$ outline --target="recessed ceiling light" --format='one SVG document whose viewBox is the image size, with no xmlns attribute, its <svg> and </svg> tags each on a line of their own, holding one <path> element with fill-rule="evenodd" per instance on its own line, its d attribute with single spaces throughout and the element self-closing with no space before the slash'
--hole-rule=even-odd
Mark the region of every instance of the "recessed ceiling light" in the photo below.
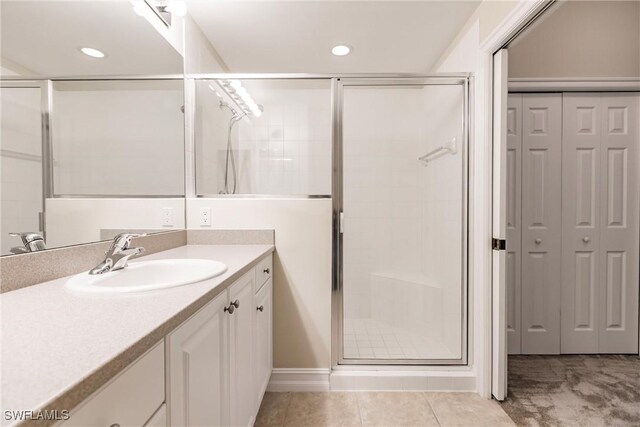
<svg viewBox="0 0 640 427">
<path fill-rule="evenodd" d="M 333 55 L 340 56 L 344 56 L 350 53 L 351 49 L 349 46 L 345 45 L 338 45 L 333 47 L 331 51 Z"/>
<path fill-rule="evenodd" d="M 99 50 L 93 48 L 87 47 L 83 47 L 79 49 L 81 50 L 80 51 L 86 55 L 95 58 L 104 58 L 106 55 L 102 52 Z"/>
</svg>

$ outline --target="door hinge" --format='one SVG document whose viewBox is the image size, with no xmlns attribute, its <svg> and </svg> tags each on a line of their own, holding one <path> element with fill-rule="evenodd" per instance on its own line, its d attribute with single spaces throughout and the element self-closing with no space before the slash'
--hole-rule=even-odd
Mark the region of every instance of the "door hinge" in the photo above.
<svg viewBox="0 0 640 427">
<path fill-rule="evenodd" d="M 492 249 L 495 250 L 506 250 L 506 241 L 507 240 L 503 239 L 492 238 Z"/>
<path fill-rule="evenodd" d="M 339 231 L 340 233 L 344 233 L 344 213 L 342 210 L 339 214 Z"/>
</svg>

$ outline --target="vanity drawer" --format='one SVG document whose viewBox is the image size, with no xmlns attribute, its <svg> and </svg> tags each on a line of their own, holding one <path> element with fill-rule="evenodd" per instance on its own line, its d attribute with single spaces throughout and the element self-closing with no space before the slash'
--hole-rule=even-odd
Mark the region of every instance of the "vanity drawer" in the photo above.
<svg viewBox="0 0 640 427">
<path fill-rule="evenodd" d="M 70 411 L 70 418 L 59 425 L 66 427 L 71 426 L 104 426 L 108 427 L 113 425 L 128 426 L 137 425 L 142 427 L 163 404 L 164 400 L 164 341 L 162 341 L 134 362 L 123 372 L 75 408 Z"/>
<path fill-rule="evenodd" d="M 271 254 L 261 260 L 260 260 L 256 266 L 255 271 L 256 276 L 255 279 L 255 285 L 256 287 L 255 292 L 257 293 L 267 281 L 269 279 L 272 277 L 273 267 L 273 258 L 272 254 Z"/>
</svg>

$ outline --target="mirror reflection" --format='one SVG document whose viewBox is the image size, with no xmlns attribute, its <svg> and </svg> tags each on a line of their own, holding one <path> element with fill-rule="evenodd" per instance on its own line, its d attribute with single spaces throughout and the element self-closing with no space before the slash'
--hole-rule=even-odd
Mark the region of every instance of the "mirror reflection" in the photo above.
<svg viewBox="0 0 640 427">
<path fill-rule="evenodd" d="M 109 239 L 119 232 L 157 232 L 184 227 L 184 130 L 183 57 L 176 48 L 175 28 L 150 10 L 145 2 L 3 1 L 1 21 L 0 96 L 0 204 L 0 255 L 7 255 Z"/>
<path fill-rule="evenodd" d="M 222 80 L 202 79 L 195 82 L 196 107 L 195 112 L 196 192 L 202 196 L 265 195 L 314 196 L 331 194 L 331 83 L 329 79 L 228 79 Z"/>
</svg>

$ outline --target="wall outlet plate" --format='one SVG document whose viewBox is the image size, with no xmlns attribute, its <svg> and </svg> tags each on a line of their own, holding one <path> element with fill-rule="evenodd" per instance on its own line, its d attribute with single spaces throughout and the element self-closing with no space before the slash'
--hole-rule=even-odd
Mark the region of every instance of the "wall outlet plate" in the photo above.
<svg viewBox="0 0 640 427">
<path fill-rule="evenodd" d="M 174 225 L 174 209 L 170 207 L 164 207 L 161 211 L 161 223 L 163 227 L 173 227 Z"/>
<path fill-rule="evenodd" d="M 201 207 L 200 210 L 200 226 L 203 227 L 210 227 L 212 218 L 211 219 L 212 214 L 211 207 Z"/>
</svg>

